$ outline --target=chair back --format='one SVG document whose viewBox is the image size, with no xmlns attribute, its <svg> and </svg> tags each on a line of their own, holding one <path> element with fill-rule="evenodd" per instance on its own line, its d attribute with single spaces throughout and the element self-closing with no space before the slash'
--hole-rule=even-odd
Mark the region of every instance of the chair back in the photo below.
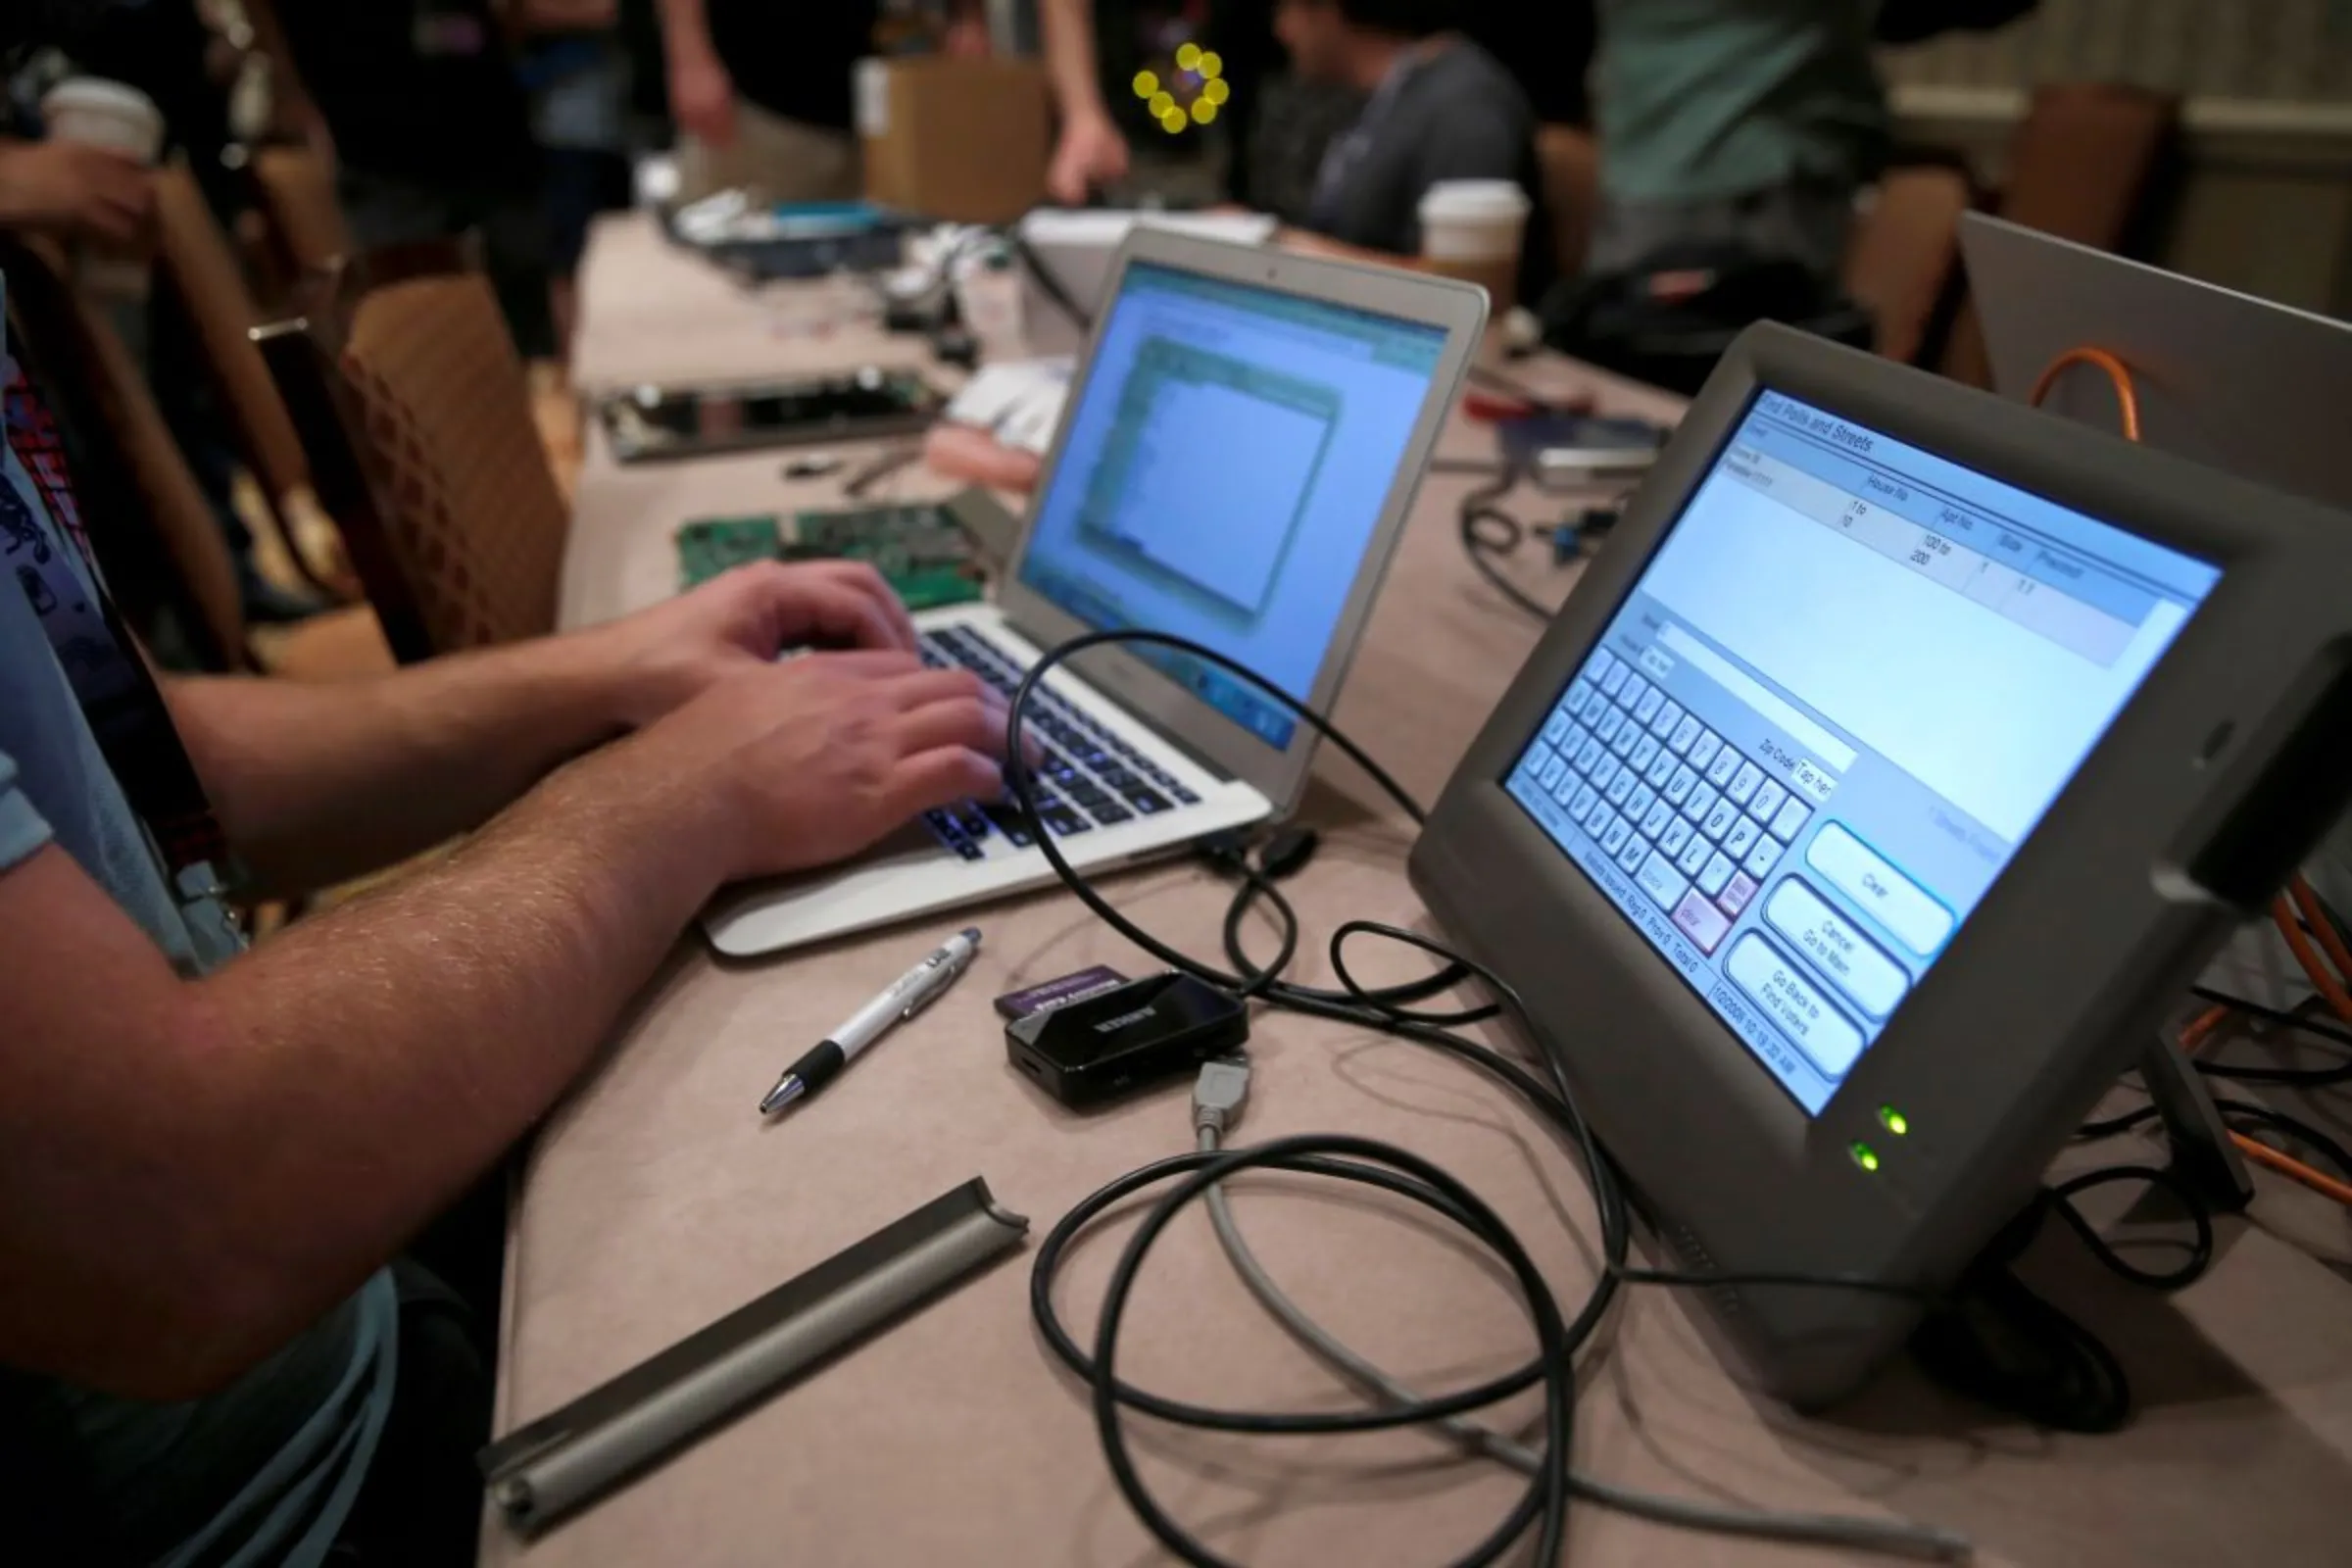
<svg viewBox="0 0 2352 1568">
<path fill-rule="evenodd" d="M 185 163 L 175 161 L 155 174 L 158 280 L 181 311 L 202 353 L 241 458 L 259 480 L 273 509 L 311 484 L 309 465 L 289 416 L 251 335 L 261 318 L 233 251 Z"/>
<path fill-rule="evenodd" d="M 324 158 L 308 144 L 267 145 L 254 150 L 251 163 L 254 189 L 269 230 L 270 248 L 278 267 L 288 280 L 298 280 L 324 270 L 356 249 L 335 195 L 333 176 Z"/>
<path fill-rule="evenodd" d="M 1598 201 L 1599 162 L 1597 143 L 1590 132 L 1575 126 L 1548 122 L 1538 129 L 1536 144 L 1545 202 L 1551 221 L 1558 276 L 1572 278 L 1582 272 Z"/>
<path fill-rule="evenodd" d="M 457 246 L 397 246 L 337 267 L 307 290 L 304 317 L 257 334 L 311 457 L 319 499 L 340 523 L 354 564 L 396 655 L 405 662 L 464 649 L 523 640 L 553 631 L 568 514 L 538 434 L 525 375 L 489 284 Z"/>
<path fill-rule="evenodd" d="M 251 668 L 235 564 L 220 521 L 162 416 L 138 365 L 114 327 L 75 288 L 61 255 L 43 243 L 0 242 L 0 272 L 6 276 L 12 334 L 24 339 L 47 392 L 81 443 L 83 464 L 74 473 L 86 527 L 112 581 L 154 583 L 173 611 L 192 657 L 207 668 Z"/>
</svg>

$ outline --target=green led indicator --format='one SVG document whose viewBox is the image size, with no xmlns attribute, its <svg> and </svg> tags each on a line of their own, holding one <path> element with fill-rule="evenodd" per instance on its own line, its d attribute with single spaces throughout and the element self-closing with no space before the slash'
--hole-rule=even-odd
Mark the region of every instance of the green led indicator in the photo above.
<svg viewBox="0 0 2352 1568">
<path fill-rule="evenodd" d="M 1908 1135 L 1908 1121 L 1904 1114 L 1891 1105 L 1881 1105 L 1878 1112 L 1879 1119 L 1888 1132 L 1898 1137 Z"/>
<path fill-rule="evenodd" d="M 1850 1146 L 1851 1155 L 1857 1164 L 1867 1172 L 1876 1172 L 1880 1166 L 1880 1158 L 1874 1150 L 1865 1143 L 1857 1141 Z"/>
</svg>

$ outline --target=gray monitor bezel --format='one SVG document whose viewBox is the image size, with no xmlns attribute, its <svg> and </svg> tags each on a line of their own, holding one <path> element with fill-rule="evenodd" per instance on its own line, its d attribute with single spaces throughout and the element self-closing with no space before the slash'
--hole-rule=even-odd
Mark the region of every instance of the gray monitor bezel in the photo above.
<svg viewBox="0 0 2352 1568">
<path fill-rule="evenodd" d="M 1430 384 L 1305 701 L 1318 712 L 1329 712 L 1361 641 L 1363 629 L 1487 319 L 1488 296 L 1474 285 L 1425 274 L 1247 247 L 1140 225 L 1122 243 L 1102 291 L 1102 306 L 1092 328 L 1038 484 L 1016 554 L 1003 576 L 998 602 L 1015 625 L 1047 647 L 1095 629 L 1024 584 L 1022 577 L 1044 501 L 1059 478 L 1071 431 L 1092 380 L 1096 349 L 1133 264 L 1144 263 L 1435 327 L 1446 334 Z M 1090 650 L 1072 662 L 1089 680 L 1223 770 L 1261 791 L 1279 814 L 1288 812 L 1304 789 L 1319 736 L 1302 722 L 1279 750 L 1208 707 L 1202 700 L 1124 648 Z"/>
<path fill-rule="evenodd" d="M 2308 740 L 2323 691 L 2337 689 L 2352 631 L 2352 521 L 2332 512 L 1767 322 L 1743 334 L 1703 388 L 1659 464 L 1489 720 L 1446 788 L 1411 857 L 1412 881 L 1453 942 L 1520 988 L 1536 1019 L 1537 1044 L 1560 1058 L 1592 1124 L 1673 1250 L 1694 1267 L 1840 1274 L 1939 1287 L 1951 1281 L 2031 1192 L 2084 1113 L 2140 1051 L 2166 1004 L 2246 911 L 2199 885 L 2188 869 L 2254 812 L 2289 742 Z M 1822 1113 L 1811 1118 L 1501 786 L 1517 758 L 1589 654 L 1760 389 L 1769 387 L 2220 565 L 2224 577 Z M 1910 1302 L 1852 1292 L 1772 1288 L 1698 1294 L 1766 1390 L 1806 1407 L 1840 1398 L 1897 1347 L 1918 1316 Z M 1883 1102 L 1904 1107 L 1910 1134 L 1892 1138 L 1877 1118 Z M 1863 1172 L 1848 1151 L 1858 1138 L 1882 1152 L 1878 1173 Z"/>
</svg>

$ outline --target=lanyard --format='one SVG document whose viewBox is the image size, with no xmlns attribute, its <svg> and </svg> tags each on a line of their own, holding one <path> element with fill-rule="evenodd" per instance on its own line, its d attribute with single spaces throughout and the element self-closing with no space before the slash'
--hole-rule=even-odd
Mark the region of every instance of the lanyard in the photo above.
<svg viewBox="0 0 2352 1568">
<path fill-rule="evenodd" d="M 234 929 L 223 903 L 222 871 L 230 865 L 227 847 L 160 689 L 107 595 L 87 545 L 59 428 L 16 359 L 0 356 L 0 410 L 4 410 L 9 451 L 38 495 L 24 495 L 11 473 L 0 473 L 0 559 L 27 598 L 103 756 L 133 811 L 147 828 L 189 921 Z M 56 527 L 46 527 L 34 507 L 43 507 Z"/>
</svg>

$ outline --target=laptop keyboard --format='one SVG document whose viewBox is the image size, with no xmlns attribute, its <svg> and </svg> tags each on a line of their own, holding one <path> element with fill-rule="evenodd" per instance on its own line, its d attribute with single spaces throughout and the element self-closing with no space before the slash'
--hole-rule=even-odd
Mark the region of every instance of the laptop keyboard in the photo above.
<svg viewBox="0 0 2352 1568">
<path fill-rule="evenodd" d="M 1055 837 L 1068 837 L 1199 804 L 1200 797 L 1099 721 L 1066 703 L 1047 685 L 1034 690 L 1027 710 L 1027 725 L 1044 752 L 1035 769 L 1037 817 Z M 1018 850 L 1030 848 L 1034 841 L 1017 806 L 1007 802 L 967 802 L 926 813 L 925 824 L 945 846 L 968 861 L 983 859 L 992 838 Z M 924 633 L 920 639 L 920 655 L 927 665 L 969 669 L 1009 701 L 1024 671 L 1014 658 L 971 625 L 956 625 Z"/>
<path fill-rule="evenodd" d="M 1598 652 L 1544 727 L 1540 783 L 1702 952 L 1712 953 L 1812 813 L 1811 808 L 1623 662 Z"/>
</svg>

